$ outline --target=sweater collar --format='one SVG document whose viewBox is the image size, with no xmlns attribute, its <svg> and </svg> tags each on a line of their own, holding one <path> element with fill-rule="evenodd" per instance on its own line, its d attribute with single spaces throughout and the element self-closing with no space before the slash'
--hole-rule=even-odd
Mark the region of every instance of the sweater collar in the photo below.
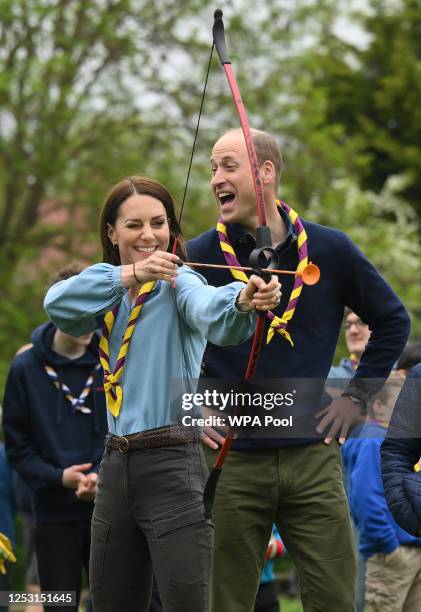
<svg viewBox="0 0 421 612">
<path fill-rule="evenodd" d="M 233 244 L 247 243 L 254 247 L 255 241 L 253 237 L 247 232 L 244 229 L 241 225 L 237 223 L 227 224 L 227 228 L 231 240 Z M 288 214 L 282 207 L 278 207 L 278 211 L 286 227 L 286 236 L 283 242 L 278 244 L 276 248 L 278 251 L 288 247 L 291 243 L 297 239 L 294 229 Z"/>
</svg>

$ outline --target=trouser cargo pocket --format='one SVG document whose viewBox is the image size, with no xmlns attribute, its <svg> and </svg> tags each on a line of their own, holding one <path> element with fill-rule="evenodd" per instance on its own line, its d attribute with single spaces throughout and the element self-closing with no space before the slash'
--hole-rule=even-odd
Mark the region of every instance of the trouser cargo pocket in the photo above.
<svg viewBox="0 0 421 612">
<path fill-rule="evenodd" d="M 170 610 L 208 610 L 209 585 L 212 563 L 213 539 L 213 526 L 210 520 L 205 518 L 203 503 L 201 498 L 173 509 L 157 517 L 152 522 L 155 537 L 162 555 L 164 566 L 156 573 L 165 576 L 166 588 L 164 587 L 163 599 Z M 158 585 L 161 593 L 160 578 L 157 574 Z"/>
</svg>

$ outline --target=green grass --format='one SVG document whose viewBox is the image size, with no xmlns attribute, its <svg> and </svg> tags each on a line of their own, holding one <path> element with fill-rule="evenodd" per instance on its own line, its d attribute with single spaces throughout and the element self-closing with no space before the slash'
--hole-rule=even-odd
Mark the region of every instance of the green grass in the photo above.
<svg viewBox="0 0 421 612">
<path fill-rule="evenodd" d="M 280 599 L 281 605 L 280 610 L 281 608 L 281 612 L 303 612 L 303 609 L 301 603 L 299 599 L 292 599 L 281 597 Z"/>
</svg>

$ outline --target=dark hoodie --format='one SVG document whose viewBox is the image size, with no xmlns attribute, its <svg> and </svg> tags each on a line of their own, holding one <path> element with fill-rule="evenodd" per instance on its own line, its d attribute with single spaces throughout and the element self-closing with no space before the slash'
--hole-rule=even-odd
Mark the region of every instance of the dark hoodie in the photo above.
<svg viewBox="0 0 421 612">
<path fill-rule="evenodd" d="M 56 327 L 50 321 L 35 329 L 31 338 L 33 347 L 15 357 L 10 368 L 6 385 L 3 408 L 3 420 L 7 456 L 10 464 L 33 490 L 36 523 L 78 521 L 91 518 L 93 503 L 79 500 L 73 491 L 62 486 L 63 469 L 73 465 L 90 462 L 94 465 L 90 471 L 98 471 L 107 430 L 106 410 L 101 368 L 96 371 L 94 383 L 84 404 L 93 411 L 88 415 L 74 410 L 62 391 L 57 389 L 43 368 L 46 364 L 51 366 L 76 397 L 80 395 L 90 374 L 98 361 L 98 336 L 94 336 L 85 354 L 79 358 L 72 360 L 56 353 L 51 347 Z"/>
</svg>

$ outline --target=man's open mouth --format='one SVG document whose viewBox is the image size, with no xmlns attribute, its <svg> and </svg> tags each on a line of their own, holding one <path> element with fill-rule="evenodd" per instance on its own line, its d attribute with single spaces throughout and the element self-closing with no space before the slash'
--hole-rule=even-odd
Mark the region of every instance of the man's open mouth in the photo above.
<svg viewBox="0 0 421 612">
<path fill-rule="evenodd" d="M 221 205 L 223 205 L 233 201 L 235 197 L 235 195 L 231 192 L 221 192 L 217 194 Z"/>
</svg>

